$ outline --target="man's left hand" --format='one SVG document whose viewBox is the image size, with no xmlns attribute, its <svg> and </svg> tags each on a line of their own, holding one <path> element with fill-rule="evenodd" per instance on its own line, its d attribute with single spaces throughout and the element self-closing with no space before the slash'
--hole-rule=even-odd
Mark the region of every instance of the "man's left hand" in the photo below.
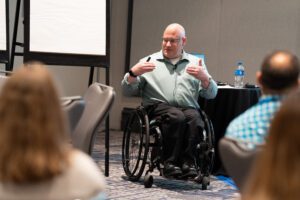
<svg viewBox="0 0 300 200">
<path fill-rule="evenodd" d="M 209 77 L 203 66 L 188 66 L 186 70 L 187 73 L 193 76 L 197 79 L 201 81 L 201 83 L 202 87 L 207 88 L 209 85 Z"/>
</svg>

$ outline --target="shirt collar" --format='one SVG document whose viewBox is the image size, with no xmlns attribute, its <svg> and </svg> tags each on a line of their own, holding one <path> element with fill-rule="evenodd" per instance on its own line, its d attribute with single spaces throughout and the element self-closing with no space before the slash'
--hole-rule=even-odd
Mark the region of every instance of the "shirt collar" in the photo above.
<svg viewBox="0 0 300 200">
<path fill-rule="evenodd" d="M 190 61 L 189 56 L 190 55 L 183 50 L 182 56 L 180 60 L 177 62 L 181 62 L 185 60 Z M 169 60 L 164 57 L 163 54 L 162 50 L 161 50 L 157 58 L 157 60 L 161 61 L 165 61 L 169 62 Z"/>
<path fill-rule="evenodd" d="M 281 95 L 262 95 L 259 101 L 259 103 L 270 102 L 275 102 L 280 101 L 285 97 Z"/>
</svg>

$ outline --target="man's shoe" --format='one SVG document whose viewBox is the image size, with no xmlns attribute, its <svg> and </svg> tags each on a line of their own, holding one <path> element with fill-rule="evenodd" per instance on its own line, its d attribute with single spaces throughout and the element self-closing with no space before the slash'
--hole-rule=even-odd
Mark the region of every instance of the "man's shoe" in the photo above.
<svg viewBox="0 0 300 200">
<path fill-rule="evenodd" d="M 166 163 L 164 166 L 163 172 L 164 176 L 169 177 L 176 177 L 181 175 L 182 173 L 181 169 L 177 166 L 173 165 L 175 164 L 170 163 Z"/>
<path fill-rule="evenodd" d="M 196 168 L 193 164 L 184 163 L 182 166 L 182 173 L 181 178 L 195 178 L 198 174 Z"/>
</svg>

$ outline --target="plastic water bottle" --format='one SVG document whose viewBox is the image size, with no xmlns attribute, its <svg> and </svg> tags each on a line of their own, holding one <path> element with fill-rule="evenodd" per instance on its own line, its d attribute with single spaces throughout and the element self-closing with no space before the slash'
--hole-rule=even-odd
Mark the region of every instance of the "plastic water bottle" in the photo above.
<svg viewBox="0 0 300 200">
<path fill-rule="evenodd" d="M 243 64 L 240 60 L 237 64 L 237 67 L 234 73 L 234 87 L 237 88 L 243 88 L 244 84 L 245 69 Z"/>
</svg>

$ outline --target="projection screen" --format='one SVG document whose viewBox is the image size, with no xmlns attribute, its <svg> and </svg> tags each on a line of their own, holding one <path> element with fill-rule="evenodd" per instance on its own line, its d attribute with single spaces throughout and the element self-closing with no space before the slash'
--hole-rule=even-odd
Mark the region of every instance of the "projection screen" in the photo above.
<svg viewBox="0 0 300 200">
<path fill-rule="evenodd" d="M 0 51 L 5 51 L 6 49 L 6 8 L 5 3 L 6 3 L 5 1 L 7 0 L 0 0 Z"/>
<path fill-rule="evenodd" d="M 9 6 L 8 8 L 9 1 L 7 0 L 0 0 L 0 63 L 5 63 L 6 65 L 6 70 L 9 70 L 9 65 L 8 67 L 9 59 L 9 24 L 8 20 L 9 10 L 8 12 Z"/>
<path fill-rule="evenodd" d="M 40 60 L 46 63 L 51 64 L 80 65 L 88 66 L 95 65 L 107 65 L 109 60 L 109 54 L 108 50 L 109 40 L 109 0 L 35 0 L 25 0 L 25 43 L 24 60 Z"/>
</svg>

